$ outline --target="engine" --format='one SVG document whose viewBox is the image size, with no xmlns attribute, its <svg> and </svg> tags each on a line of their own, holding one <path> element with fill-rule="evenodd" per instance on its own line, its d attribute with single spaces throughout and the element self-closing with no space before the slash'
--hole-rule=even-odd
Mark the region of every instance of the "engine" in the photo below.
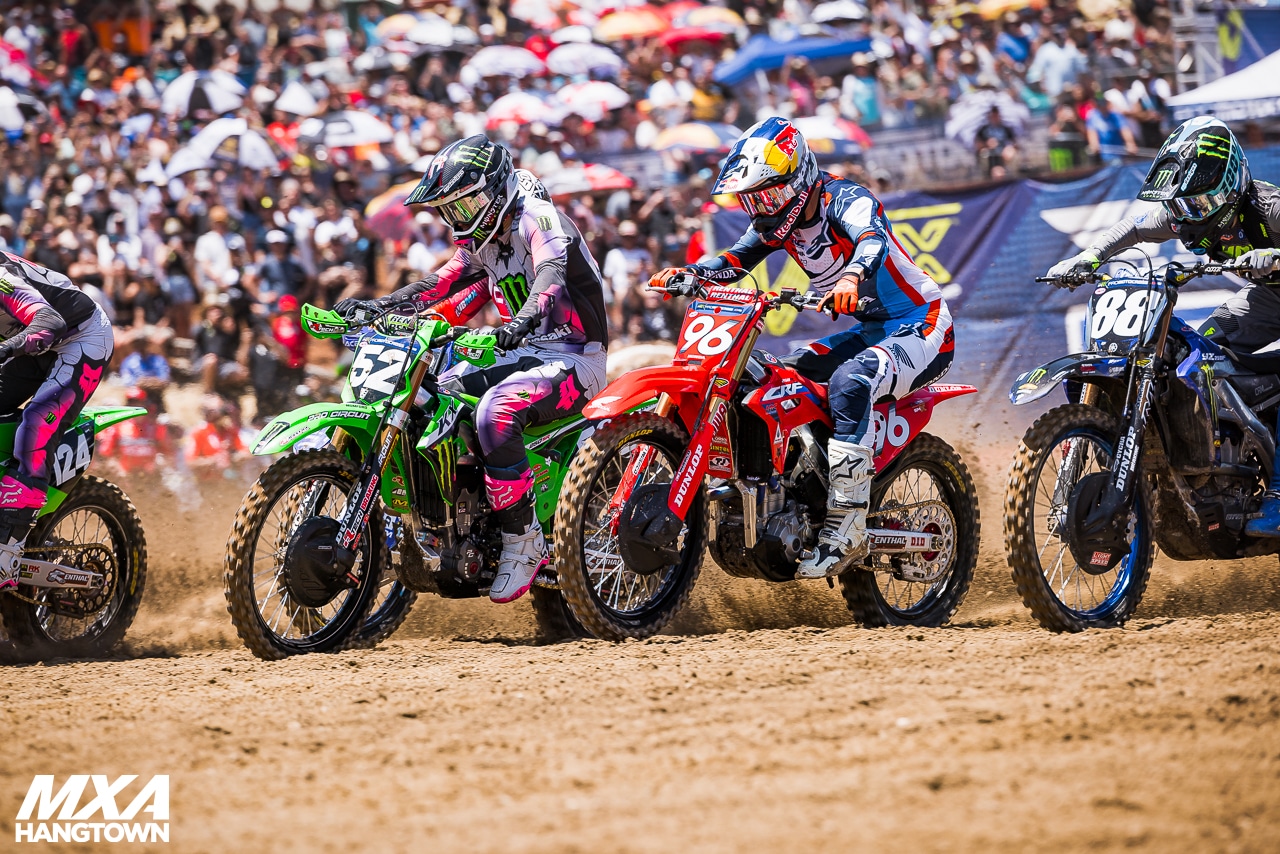
<svg viewBox="0 0 1280 854">
<path fill-rule="evenodd" d="M 775 480 L 769 484 L 738 483 L 737 496 L 712 505 L 715 520 L 714 535 L 709 544 L 712 556 L 725 572 L 736 577 L 755 578 L 773 581 L 791 580 L 802 552 L 812 546 L 816 538 L 816 531 L 804 507 L 788 495 L 788 491 Z M 755 520 L 756 540 L 753 546 L 747 547 L 746 527 L 748 516 Z M 754 502 L 755 514 L 743 512 L 746 502 Z"/>
</svg>

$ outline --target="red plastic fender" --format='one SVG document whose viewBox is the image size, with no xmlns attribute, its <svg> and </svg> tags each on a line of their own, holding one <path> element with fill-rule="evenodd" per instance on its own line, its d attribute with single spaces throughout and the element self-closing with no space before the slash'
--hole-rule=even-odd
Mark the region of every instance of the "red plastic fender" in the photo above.
<svg viewBox="0 0 1280 854">
<path fill-rule="evenodd" d="M 582 414 L 584 418 L 595 421 L 619 416 L 650 400 L 657 399 L 663 392 L 669 396 L 686 428 L 691 431 L 706 396 L 709 379 L 708 372 L 698 366 L 651 366 L 630 371 L 608 385 L 584 407 Z"/>
<path fill-rule="evenodd" d="M 975 387 L 963 385 L 939 384 L 922 387 L 901 399 L 876 405 L 873 411 L 873 447 L 875 451 L 875 463 L 877 471 L 883 470 L 915 437 L 930 421 L 933 407 L 940 401 L 977 392 Z"/>
</svg>

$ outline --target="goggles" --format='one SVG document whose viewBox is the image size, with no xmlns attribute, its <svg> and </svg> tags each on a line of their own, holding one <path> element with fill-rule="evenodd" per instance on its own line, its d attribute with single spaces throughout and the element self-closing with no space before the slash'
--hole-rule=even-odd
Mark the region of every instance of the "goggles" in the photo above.
<svg viewBox="0 0 1280 854">
<path fill-rule="evenodd" d="M 491 200 L 483 190 L 470 195 L 462 197 L 440 205 L 436 208 L 448 224 L 456 229 L 468 226 L 490 204 Z"/>
<path fill-rule="evenodd" d="M 1224 189 L 1213 192 L 1189 197 L 1172 199 L 1163 203 L 1175 219 L 1185 221 L 1201 221 L 1218 211 L 1228 201 L 1229 191 Z"/>
<path fill-rule="evenodd" d="M 739 202 L 746 213 L 752 218 L 775 215 L 789 202 L 796 198 L 797 194 L 793 186 L 787 183 L 755 191 L 745 192 L 738 194 Z"/>
</svg>

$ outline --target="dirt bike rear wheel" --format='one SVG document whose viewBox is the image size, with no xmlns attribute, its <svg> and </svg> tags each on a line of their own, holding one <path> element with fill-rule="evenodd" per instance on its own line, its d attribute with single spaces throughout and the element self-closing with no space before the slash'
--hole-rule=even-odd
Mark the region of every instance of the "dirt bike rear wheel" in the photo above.
<svg viewBox="0 0 1280 854">
<path fill-rule="evenodd" d="M 121 641 L 138 612 L 146 580 L 147 553 L 144 533 L 135 506 L 118 486 L 97 476 L 86 475 L 75 485 L 61 507 L 38 521 L 27 541 L 28 554 L 37 559 L 65 564 L 74 557 L 60 558 L 57 545 L 102 545 L 111 551 L 112 566 L 93 569 L 107 574 L 99 606 L 80 615 L 57 612 L 51 597 L 62 591 L 20 586 L 17 592 L 25 597 L 50 604 L 35 604 L 7 594 L 0 594 L 0 616 L 11 645 L 10 654 L 20 659 L 44 659 L 56 657 L 95 657 L 107 654 Z M 70 606 L 77 606 L 74 593 L 70 595 Z"/>
<path fill-rule="evenodd" d="M 923 560 L 939 564 L 943 572 L 932 582 L 909 581 L 893 571 L 872 572 L 865 569 L 852 569 L 839 576 L 841 593 L 856 621 L 866 626 L 905 626 L 936 627 L 945 624 L 958 609 L 970 585 L 978 555 L 980 528 L 979 508 L 974 481 L 959 455 L 944 441 L 928 433 L 920 433 L 891 465 L 892 477 L 873 481 L 868 527 L 900 527 L 906 530 L 928 530 L 942 536 L 945 544 L 939 553 L 903 556 L 902 561 Z M 895 505 L 908 507 L 899 513 L 891 512 Z M 939 504 L 910 507 L 932 501 Z"/>
<path fill-rule="evenodd" d="M 641 479 L 642 484 L 670 483 L 688 446 L 689 436 L 679 424 L 651 413 L 638 413 L 617 417 L 593 433 L 580 448 L 566 474 L 555 518 L 556 560 L 562 593 L 574 616 L 592 636 L 617 641 L 629 638 L 646 638 L 660 631 L 687 601 L 700 570 L 707 538 L 707 501 L 704 487 L 700 484 L 678 539 L 679 561 L 653 574 L 634 573 L 623 564 L 616 534 L 611 533 L 605 515 L 609 501 L 633 453 L 646 444 L 656 453 Z"/>
<path fill-rule="evenodd" d="M 537 640 L 542 643 L 552 643 L 592 637 L 577 619 L 565 600 L 560 590 L 533 586 L 529 590 L 537 628 Z"/>
<path fill-rule="evenodd" d="M 1143 597 L 1155 551 L 1151 528 L 1153 501 L 1146 476 L 1138 474 L 1134 508 L 1129 521 L 1130 552 L 1115 567 L 1104 572 L 1088 571 L 1079 566 L 1054 526 L 1065 523 L 1065 503 L 1071 489 L 1085 474 L 1108 469 L 1120 434 L 1120 422 L 1115 416 L 1093 406 L 1067 403 L 1042 415 L 1024 435 L 1015 457 L 1006 494 L 1004 524 L 1006 551 L 1013 578 L 1024 603 L 1041 626 L 1052 631 L 1075 632 L 1090 628 L 1118 627 L 1128 620 Z M 1073 442 L 1082 450 L 1064 487 L 1057 484 L 1067 467 Z M 1047 476 L 1055 482 L 1042 483 Z"/>
<path fill-rule="evenodd" d="M 359 630 L 364 626 L 377 593 L 382 573 L 390 569 L 380 507 L 375 505 L 370 515 L 368 528 L 360 540 L 356 567 L 364 567 L 358 586 L 338 591 L 327 604 L 312 609 L 293 601 L 283 581 L 283 551 L 297 525 L 317 516 L 337 518 L 359 473 L 359 464 L 332 450 L 312 450 L 283 457 L 264 471 L 245 497 L 233 523 L 224 566 L 224 590 L 233 625 L 251 652 L 264 660 L 278 660 L 296 654 L 341 651 L 359 642 Z M 310 511 L 304 507 L 310 501 L 322 502 Z"/>
</svg>

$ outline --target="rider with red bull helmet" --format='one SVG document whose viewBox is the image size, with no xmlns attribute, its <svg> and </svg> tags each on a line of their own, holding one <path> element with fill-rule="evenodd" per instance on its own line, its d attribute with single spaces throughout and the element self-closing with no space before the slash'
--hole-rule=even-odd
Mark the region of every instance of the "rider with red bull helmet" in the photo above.
<svg viewBox="0 0 1280 854">
<path fill-rule="evenodd" d="M 604 385 L 608 338 L 601 274 L 574 223 L 552 204 L 542 184 L 529 172 L 514 169 L 509 151 L 479 134 L 449 145 L 436 155 L 406 203 L 432 205 L 451 227 L 458 252 L 435 273 L 369 305 L 347 299 L 334 308 L 344 314 L 359 306 L 386 307 L 412 300 L 428 303 L 432 311 L 455 325 L 464 324 L 492 300 L 504 323 L 496 332 L 498 346 L 506 352 L 494 366 L 480 370 L 465 364 L 440 378 L 481 399 L 476 410 L 476 428 L 484 463 L 487 496 L 502 530 L 503 548 L 489 598 L 504 603 L 522 597 L 548 559 L 544 536 L 533 508 L 533 476 L 522 439 L 525 428 L 577 414 Z"/>
<path fill-rule="evenodd" d="M 829 490 L 826 519 L 815 549 L 805 555 L 798 568 L 798 578 L 819 578 L 839 574 L 867 555 L 866 516 L 874 465 L 873 404 L 884 396 L 899 398 L 943 376 L 952 362 L 954 345 L 950 313 L 937 283 L 914 262 L 894 234 L 880 201 L 864 186 L 823 173 L 800 132 L 787 120 L 776 117 L 758 123 L 736 141 L 711 192 L 735 195 L 752 221 L 749 230 L 729 249 L 710 261 L 684 268 L 703 279 L 736 282 L 778 249 L 784 249 L 809 276 L 811 287 L 824 295 L 821 308 L 856 318 L 852 327 L 814 342 L 785 360 L 810 379 L 829 383 L 829 400 L 836 431 L 828 444 Z M 651 282 L 660 287 L 681 270 L 663 270 Z"/>
</svg>

